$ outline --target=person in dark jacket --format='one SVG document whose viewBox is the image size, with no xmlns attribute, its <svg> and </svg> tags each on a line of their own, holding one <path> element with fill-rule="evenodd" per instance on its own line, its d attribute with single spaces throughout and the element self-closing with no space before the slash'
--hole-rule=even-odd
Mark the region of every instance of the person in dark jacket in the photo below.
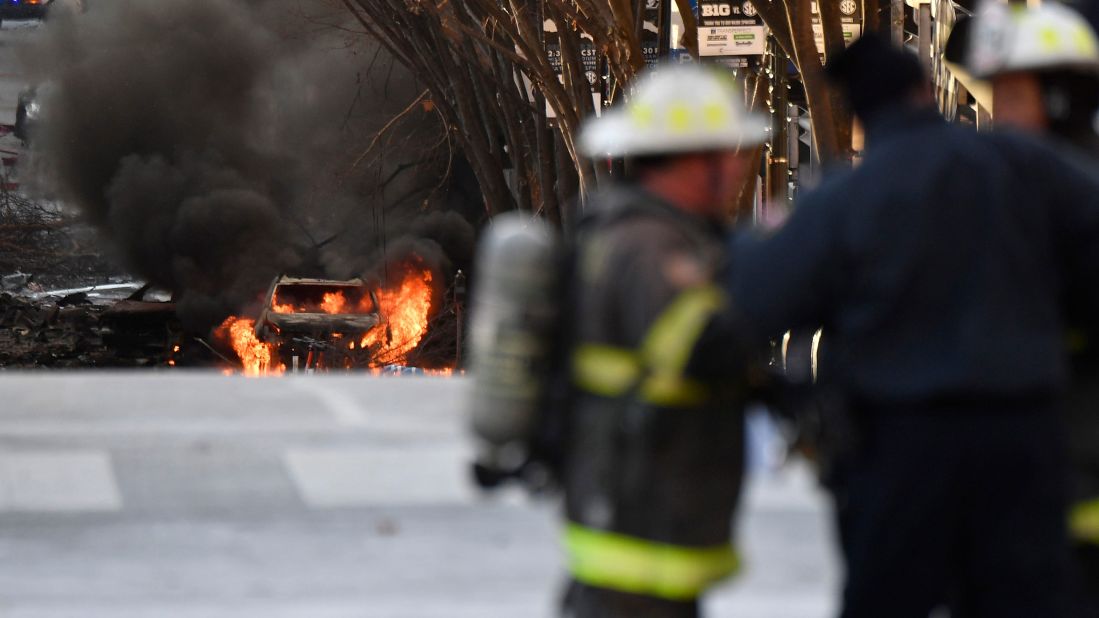
<svg viewBox="0 0 1099 618">
<path fill-rule="evenodd" d="M 1099 111 L 1099 40 L 1083 16 L 1065 7 L 1051 4 L 1024 10 L 1008 11 L 998 7 L 985 7 L 976 18 L 969 50 L 973 74 L 991 82 L 997 130 L 1021 130 L 1049 139 L 1057 149 L 1087 167 L 1099 178 L 1099 134 L 1096 130 L 1096 115 Z M 1072 378 L 1066 401 L 1072 474 L 1070 484 L 1072 503 L 1068 520 L 1082 605 L 1077 613 L 1082 617 L 1099 618 L 1099 331 L 1088 327 L 1088 315 L 1073 316 L 1069 340 Z M 1096 294 L 1099 282 L 1089 281 L 1069 294 Z"/>
<path fill-rule="evenodd" d="M 867 35 L 829 65 L 829 75 L 841 87 L 866 129 L 867 147 L 860 166 L 834 175 L 802 200 L 784 227 L 765 240 L 739 238 L 734 246 L 731 289 L 744 318 L 760 336 L 777 336 L 787 329 L 823 327 L 828 350 L 819 376 L 844 392 L 858 432 L 836 501 L 846 569 L 842 617 L 925 617 L 936 608 L 949 607 L 953 616 L 1024 617 L 1066 616 L 1066 493 L 1058 395 L 1065 381 L 1063 289 L 1070 281 L 1099 280 L 1099 184 L 1040 145 L 1014 134 L 981 134 L 944 122 L 938 113 L 917 60 L 875 35 Z"/>
<path fill-rule="evenodd" d="M 575 238 L 575 276 L 571 286 L 573 332 L 569 352 L 575 394 L 568 408 L 569 428 L 563 472 L 566 519 L 564 539 L 571 579 L 564 615 L 576 618 L 693 618 L 699 614 L 699 598 L 708 588 L 738 569 L 731 535 L 743 466 L 743 353 L 724 292 L 715 284 L 725 261 L 722 206 L 731 203 L 749 166 L 737 147 L 759 144 L 765 137 L 765 123 L 745 113 L 731 81 L 700 67 L 662 67 L 658 72 L 641 78 L 629 103 L 590 122 L 581 137 L 581 149 L 593 157 L 620 156 L 630 159 L 631 177 L 592 196 Z"/>
</svg>

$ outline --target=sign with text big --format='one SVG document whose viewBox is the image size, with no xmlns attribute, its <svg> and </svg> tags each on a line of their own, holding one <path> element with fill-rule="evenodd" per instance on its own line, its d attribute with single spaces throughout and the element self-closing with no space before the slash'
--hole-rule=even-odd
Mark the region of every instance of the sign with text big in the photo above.
<svg viewBox="0 0 1099 618">
<path fill-rule="evenodd" d="M 732 67 L 746 67 L 754 57 L 762 56 L 766 52 L 767 30 L 761 18 L 748 0 L 698 0 L 698 29 L 699 55 Z"/>
</svg>

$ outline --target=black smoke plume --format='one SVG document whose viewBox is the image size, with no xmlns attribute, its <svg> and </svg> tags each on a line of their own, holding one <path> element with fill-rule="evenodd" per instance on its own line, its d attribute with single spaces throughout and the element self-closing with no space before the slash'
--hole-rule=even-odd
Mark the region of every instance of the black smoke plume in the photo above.
<svg viewBox="0 0 1099 618">
<path fill-rule="evenodd" d="M 174 291 L 185 326 L 201 332 L 233 312 L 248 311 L 277 273 L 340 276 L 377 273 L 392 256 L 389 239 L 412 235 L 417 256 L 447 272 L 455 259 L 442 245 L 467 253 L 462 230 L 470 228 L 463 220 L 433 213 L 446 191 L 444 176 L 453 158 L 443 127 L 428 105 L 416 105 L 424 96 L 414 80 L 362 36 L 345 34 L 338 11 L 325 12 L 323 1 L 278 0 L 96 0 L 83 15 L 61 15 L 49 23 L 28 62 L 40 85 L 44 116 L 34 145 L 51 167 L 62 195 L 101 228 L 136 274 Z M 444 242 L 421 239 L 418 231 L 427 221 L 450 220 L 436 235 Z"/>
</svg>

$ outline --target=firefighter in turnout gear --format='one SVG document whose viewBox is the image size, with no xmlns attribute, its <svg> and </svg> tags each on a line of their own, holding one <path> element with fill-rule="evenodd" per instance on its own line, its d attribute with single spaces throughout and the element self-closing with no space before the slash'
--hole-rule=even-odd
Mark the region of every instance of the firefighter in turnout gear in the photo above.
<svg viewBox="0 0 1099 618">
<path fill-rule="evenodd" d="M 1001 129 L 1020 130 L 1050 138 L 1060 150 L 1099 177 L 1099 137 L 1095 122 L 1099 106 L 1099 41 L 1083 16 L 1064 6 L 1049 4 L 1036 8 L 1012 10 L 1000 5 L 986 7 L 976 18 L 969 49 L 970 65 L 977 76 L 991 81 L 996 126 Z M 1076 322 L 1082 327 L 1072 330 L 1068 336 L 1072 367 L 1072 383 L 1066 401 L 1069 426 L 1069 442 L 1073 465 L 1069 530 L 1073 541 L 1078 580 L 1083 590 L 1082 608 L 1076 613 L 1082 617 L 1099 618 L 1099 332 L 1079 316 Z M 1082 289 L 1074 294 L 1090 293 Z"/>
<path fill-rule="evenodd" d="M 769 238 L 739 238 L 733 253 L 731 287 L 743 323 L 762 336 L 775 336 L 790 328 L 822 326 L 827 340 L 821 378 L 842 394 L 856 433 L 836 495 L 837 516 L 846 569 L 842 618 L 924 618 L 947 609 L 952 616 L 1023 618 L 1068 616 L 1066 482 L 1060 394 L 1067 378 L 1064 339 L 1067 316 L 1088 305 L 1066 299 L 1065 291 L 1099 280 L 1099 182 L 1038 141 L 1007 131 L 979 132 L 944 122 L 918 59 L 872 32 L 829 61 L 827 72 L 866 129 L 866 148 L 859 166 L 827 176 L 816 190 L 801 195 L 791 217 Z"/>
<path fill-rule="evenodd" d="M 732 80 L 702 67 L 666 67 L 640 78 L 628 103 L 589 122 L 581 136 L 581 149 L 592 158 L 624 157 L 628 167 L 627 179 L 592 196 L 574 234 L 575 262 L 569 288 L 571 333 L 569 351 L 573 389 L 563 475 L 567 520 L 563 533 L 571 580 L 564 604 L 564 616 L 579 618 L 697 617 L 699 598 L 708 587 L 738 570 L 738 559 L 732 544 L 732 522 L 738 500 L 743 463 L 743 376 L 745 365 L 728 299 L 713 283 L 724 263 L 722 223 L 749 166 L 740 146 L 754 147 L 765 138 L 765 123 L 746 112 Z"/>
</svg>

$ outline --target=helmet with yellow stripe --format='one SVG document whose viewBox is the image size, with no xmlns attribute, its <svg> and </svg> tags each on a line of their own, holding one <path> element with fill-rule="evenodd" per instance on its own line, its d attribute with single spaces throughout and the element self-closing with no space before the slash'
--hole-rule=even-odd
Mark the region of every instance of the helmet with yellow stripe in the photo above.
<svg viewBox="0 0 1099 618">
<path fill-rule="evenodd" d="M 1029 8 L 1022 6 L 985 2 L 977 14 L 970 39 L 968 65 L 973 74 L 980 78 L 990 78 L 1004 73 L 1070 70 L 1099 73 L 1099 41 L 1085 18 L 1076 12 L 1064 6 L 1047 2 L 1038 7 Z"/>
<path fill-rule="evenodd" d="M 678 153 L 735 150 L 741 146 L 753 146 L 766 141 L 767 123 L 762 117 L 748 113 L 743 102 L 743 94 L 729 76 L 712 69 L 695 65 L 668 65 L 646 73 L 636 80 L 633 94 L 625 104 L 589 121 L 580 135 L 579 145 L 582 153 L 592 157 L 608 156 L 621 157 L 655 156 Z"/>
</svg>

